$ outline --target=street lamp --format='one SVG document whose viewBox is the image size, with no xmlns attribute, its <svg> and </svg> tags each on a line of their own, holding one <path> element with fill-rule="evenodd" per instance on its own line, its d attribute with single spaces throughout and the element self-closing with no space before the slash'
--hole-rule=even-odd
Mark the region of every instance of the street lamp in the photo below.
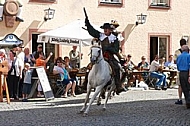
<svg viewBox="0 0 190 126">
<path fill-rule="evenodd" d="M 55 10 L 53 9 L 48 8 L 50 9 L 45 9 L 44 12 L 45 12 L 44 21 L 50 20 L 53 19 L 55 12 Z"/>
<path fill-rule="evenodd" d="M 147 15 L 143 15 L 142 12 L 139 16 L 138 14 L 137 17 L 136 25 L 140 24 L 144 24 L 146 21 L 146 19 Z"/>
</svg>

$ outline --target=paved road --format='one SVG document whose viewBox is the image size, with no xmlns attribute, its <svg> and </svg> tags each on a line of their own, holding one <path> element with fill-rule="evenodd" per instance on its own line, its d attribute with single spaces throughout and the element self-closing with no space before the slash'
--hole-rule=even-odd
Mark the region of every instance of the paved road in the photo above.
<svg viewBox="0 0 190 126">
<path fill-rule="evenodd" d="M 108 103 L 106 111 L 102 111 L 103 105 L 97 106 L 95 102 L 91 107 L 90 111 L 87 117 L 83 117 L 81 114 L 77 114 L 81 108 L 84 101 L 85 94 L 79 95 L 76 97 L 68 97 L 67 99 L 61 98 L 57 98 L 54 100 L 46 102 L 43 98 L 41 99 L 31 99 L 30 102 L 13 102 L 9 105 L 4 102 L 0 102 L 0 126 L 36 126 L 40 125 L 45 126 L 190 126 L 190 110 L 186 109 L 185 105 L 175 105 L 174 103 L 177 97 L 177 89 L 169 89 L 166 91 L 158 91 L 154 90 L 142 91 L 134 91 L 130 90 L 112 98 Z"/>
</svg>

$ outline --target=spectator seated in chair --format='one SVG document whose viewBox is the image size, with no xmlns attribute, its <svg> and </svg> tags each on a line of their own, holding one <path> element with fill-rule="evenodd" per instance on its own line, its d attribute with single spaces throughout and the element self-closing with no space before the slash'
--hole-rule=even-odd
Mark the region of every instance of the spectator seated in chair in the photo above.
<svg viewBox="0 0 190 126">
<path fill-rule="evenodd" d="M 150 71 L 150 77 L 154 77 L 159 79 L 158 83 L 157 81 L 156 84 L 155 90 L 156 89 L 157 90 L 159 90 L 164 89 L 162 90 L 167 90 L 166 75 L 158 71 L 163 68 L 159 65 L 158 59 L 159 59 L 158 55 L 156 55 L 154 59 L 151 63 L 149 73 Z"/>
<path fill-rule="evenodd" d="M 59 56 L 56 60 L 56 66 L 54 66 L 53 73 L 54 74 L 60 74 L 62 82 L 63 85 L 67 85 L 63 96 L 65 98 L 67 98 L 68 92 L 71 87 L 71 93 L 73 97 L 76 97 L 75 94 L 76 81 L 73 79 L 71 79 L 68 72 L 65 68 L 65 61 L 60 57 Z"/>
<path fill-rule="evenodd" d="M 65 67 L 69 74 L 71 79 L 74 79 L 76 82 L 75 94 L 82 94 L 81 87 L 80 87 L 78 79 L 76 74 L 78 73 L 79 69 L 77 68 L 72 68 L 70 64 L 70 60 L 68 56 L 65 56 L 64 59 L 65 63 Z"/>
<path fill-rule="evenodd" d="M 137 68 L 137 66 L 131 61 L 131 57 L 132 57 L 129 53 L 126 59 L 126 61 L 124 65 L 126 70 L 129 71 L 131 71 Z"/>
<path fill-rule="evenodd" d="M 147 61 L 146 63 L 146 59 L 143 55 L 141 58 L 142 61 L 138 64 L 138 69 L 141 71 L 147 71 L 149 67 L 149 65 Z M 145 72 L 141 74 L 143 75 L 142 76 L 144 80 L 147 80 L 148 74 L 149 73 Z"/>
</svg>

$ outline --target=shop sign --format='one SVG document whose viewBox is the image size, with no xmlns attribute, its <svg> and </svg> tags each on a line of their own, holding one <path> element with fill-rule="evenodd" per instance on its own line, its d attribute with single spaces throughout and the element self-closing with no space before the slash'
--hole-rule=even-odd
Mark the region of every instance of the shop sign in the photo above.
<svg viewBox="0 0 190 126">
<path fill-rule="evenodd" d="M 0 46 L 7 46 L 18 45 L 23 43 L 23 40 L 19 39 L 15 34 L 9 34 L 7 35 L 6 35 L 4 39 L 0 40 Z"/>
</svg>

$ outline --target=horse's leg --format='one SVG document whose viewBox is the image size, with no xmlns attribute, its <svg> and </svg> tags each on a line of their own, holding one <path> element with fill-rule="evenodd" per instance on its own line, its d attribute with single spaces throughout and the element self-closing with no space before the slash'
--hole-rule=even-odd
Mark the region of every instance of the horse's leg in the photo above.
<svg viewBox="0 0 190 126">
<path fill-rule="evenodd" d="M 94 94 L 90 100 L 89 104 L 84 113 L 84 117 L 85 116 L 88 114 L 89 110 L 90 107 L 96 97 L 102 89 L 103 88 L 102 85 L 97 87 L 96 86 L 96 90 Z"/>
<path fill-rule="evenodd" d="M 101 105 L 101 101 L 102 93 L 106 93 L 105 92 L 105 89 L 103 88 L 100 93 L 97 100 L 97 105 Z M 104 95 L 105 95 L 106 94 L 104 94 Z M 102 97 L 102 99 L 103 99 L 103 98 Z M 105 99 L 105 98 L 104 97 L 104 99 Z"/>
<path fill-rule="evenodd" d="M 106 107 L 108 99 L 111 97 L 111 93 L 113 90 L 114 89 L 112 85 L 110 88 L 110 90 L 108 90 L 107 96 L 105 100 L 104 107 L 103 105 L 103 110 L 106 110 Z"/>
<path fill-rule="evenodd" d="M 110 86 L 110 91 L 111 89 L 109 98 L 111 99 L 113 95 L 113 98 L 115 96 L 116 88 L 115 83 L 114 85 L 115 81 L 113 78 L 112 83 Z"/>
<path fill-rule="evenodd" d="M 87 88 L 87 94 L 85 100 L 85 102 L 81 110 L 80 109 L 80 113 L 83 113 L 86 107 L 87 103 L 89 99 L 89 96 L 91 92 L 91 86 L 88 85 Z"/>
</svg>

